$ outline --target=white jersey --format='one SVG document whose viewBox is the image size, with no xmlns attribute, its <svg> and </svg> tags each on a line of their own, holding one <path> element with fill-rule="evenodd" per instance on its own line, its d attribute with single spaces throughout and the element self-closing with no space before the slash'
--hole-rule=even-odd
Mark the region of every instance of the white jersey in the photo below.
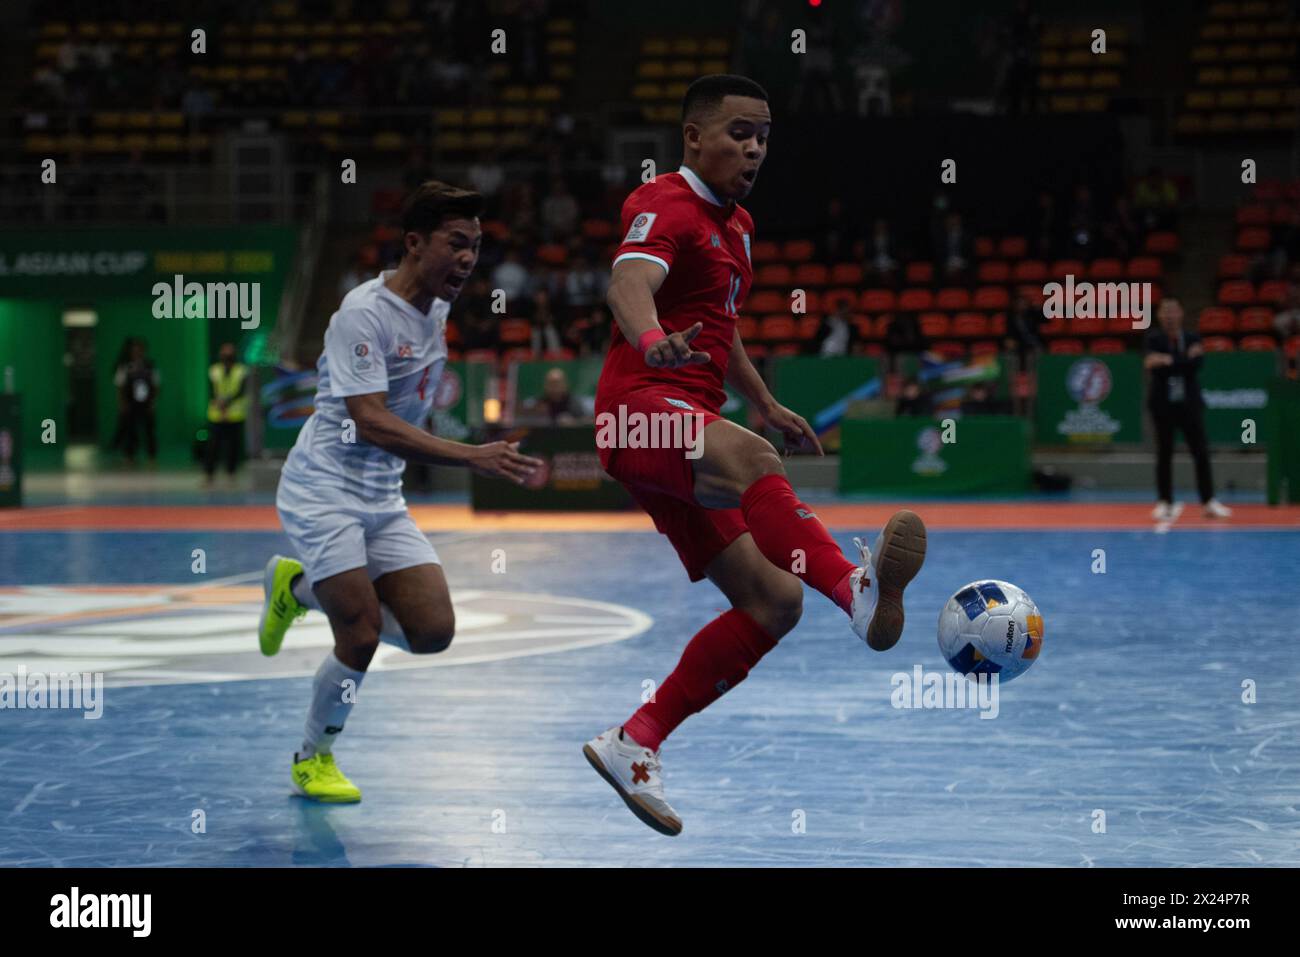
<svg viewBox="0 0 1300 957">
<path fill-rule="evenodd" d="M 349 418 L 345 397 L 386 391 L 386 408 L 408 423 L 422 428 L 429 415 L 447 357 L 445 333 L 449 304 L 436 298 L 424 314 L 383 284 L 389 273 L 383 273 L 350 291 L 330 320 L 317 366 L 318 380 L 314 411 L 300 432 L 282 470 L 281 483 L 292 484 L 297 494 L 329 499 L 335 491 L 376 504 L 402 503 L 401 480 L 406 461 L 360 439 L 345 423 Z"/>
</svg>

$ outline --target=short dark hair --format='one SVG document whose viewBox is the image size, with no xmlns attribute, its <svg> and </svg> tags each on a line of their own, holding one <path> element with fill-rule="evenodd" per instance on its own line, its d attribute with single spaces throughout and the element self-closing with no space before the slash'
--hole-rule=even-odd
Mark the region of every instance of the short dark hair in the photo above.
<svg viewBox="0 0 1300 957">
<path fill-rule="evenodd" d="M 426 235 L 438 229 L 448 218 L 472 218 L 480 215 L 484 205 L 484 197 L 479 193 L 458 188 L 440 181 L 429 180 L 417 187 L 405 200 L 401 213 L 401 228 L 403 233 L 412 232 Z"/>
<path fill-rule="evenodd" d="M 710 113 L 720 107 L 724 98 L 728 95 L 744 96 L 768 102 L 767 92 L 756 82 L 744 76 L 729 74 L 713 74 L 700 77 L 691 84 L 685 94 L 682 107 L 682 123 L 688 122 L 704 113 Z"/>
</svg>

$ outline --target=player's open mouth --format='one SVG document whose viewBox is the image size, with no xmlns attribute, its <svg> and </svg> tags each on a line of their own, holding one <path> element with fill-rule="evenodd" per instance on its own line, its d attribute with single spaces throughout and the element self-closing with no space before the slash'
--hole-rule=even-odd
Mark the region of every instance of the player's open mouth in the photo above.
<svg viewBox="0 0 1300 957">
<path fill-rule="evenodd" d="M 451 289 L 459 291 L 461 289 L 468 277 L 468 274 L 449 274 L 445 281 L 445 286 Z"/>
<path fill-rule="evenodd" d="M 756 178 L 758 170 L 754 168 L 742 172 L 741 177 L 748 183 L 752 185 Z"/>
</svg>

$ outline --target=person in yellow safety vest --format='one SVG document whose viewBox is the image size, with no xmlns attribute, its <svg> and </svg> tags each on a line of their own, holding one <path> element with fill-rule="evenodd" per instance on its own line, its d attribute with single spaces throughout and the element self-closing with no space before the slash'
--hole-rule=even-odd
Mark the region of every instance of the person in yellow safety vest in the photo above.
<svg viewBox="0 0 1300 957">
<path fill-rule="evenodd" d="M 208 369 L 210 396 L 207 415 L 209 436 L 206 450 L 205 469 L 209 486 L 213 480 L 219 456 L 223 450 L 227 473 L 233 476 L 236 470 L 241 450 L 248 400 L 246 395 L 247 367 L 237 361 L 235 345 L 228 342 L 222 344 L 219 351 L 219 360 Z"/>
</svg>

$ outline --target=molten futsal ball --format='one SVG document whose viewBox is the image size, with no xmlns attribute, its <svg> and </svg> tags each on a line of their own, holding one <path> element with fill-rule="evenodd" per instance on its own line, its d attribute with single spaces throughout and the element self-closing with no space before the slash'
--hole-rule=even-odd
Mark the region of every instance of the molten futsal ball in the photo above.
<svg viewBox="0 0 1300 957">
<path fill-rule="evenodd" d="M 947 602 L 940 615 L 938 629 L 938 640 L 941 653 L 955 671 L 968 675 L 997 674 L 1000 682 L 1009 681 L 1027 670 L 1041 652 L 1044 631 L 1042 617 L 1036 605 L 1022 589 L 1007 582 L 992 580 L 972 582 L 959 590 Z"/>
</svg>

